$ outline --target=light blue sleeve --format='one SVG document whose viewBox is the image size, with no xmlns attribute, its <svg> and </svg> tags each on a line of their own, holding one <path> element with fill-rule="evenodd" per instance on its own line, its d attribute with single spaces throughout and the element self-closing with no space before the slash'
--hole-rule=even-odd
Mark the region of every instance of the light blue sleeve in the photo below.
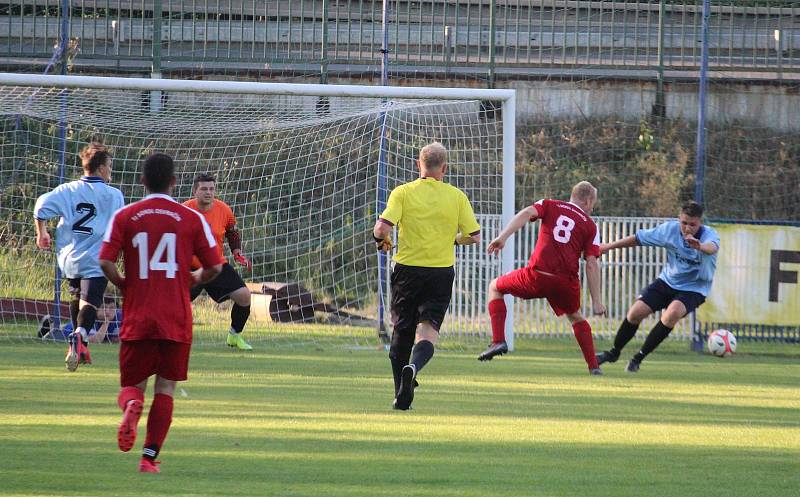
<svg viewBox="0 0 800 497">
<path fill-rule="evenodd" d="M 670 245 L 670 240 L 673 229 L 672 228 L 673 221 L 669 221 L 650 229 L 645 229 L 637 231 L 635 236 L 639 245 L 646 246 L 651 246 L 666 247 Z"/>
<path fill-rule="evenodd" d="M 63 217 L 65 214 L 65 208 L 66 204 L 63 193 L 64 189 L 60 187 L 42 195 L 37 199 L 34 210 L 34 218 L 41 220 L 49 220 L 58 217 Z"/>
<path fill-rule="evenodd" d="M 113 212 L 115 212 L 123 207 L 124 207 L 125 204 L 123 195 L 121 191 L 117 189 L 116 192 L 117 194 L 115 198 L 115 204 L 112 209 Z"/>
</svg>

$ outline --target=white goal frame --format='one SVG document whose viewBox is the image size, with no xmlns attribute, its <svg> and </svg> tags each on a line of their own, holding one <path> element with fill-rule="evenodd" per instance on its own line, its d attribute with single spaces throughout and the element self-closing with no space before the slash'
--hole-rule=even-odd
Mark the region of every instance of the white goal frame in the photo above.
<svg viewBox="0 0 800 497">
<path fill-rule="evenodd" d="M 0 85 L 7 86 L 73 88 L 151 91 L 150 105 L 160 105 L 159 93 L 163 91 L 182 92 L 199 92 L 240 94 L 340 97 L 385 98 L 453 100 L 474 100 L 500 102 L 502 106 L 502 125 L 503 129 L 502 146 L 503 163 L 502 182 L 502 223 L 507 224 L 515 214 L 515 143 L 516 91 L 512 89 L 486 89 L 341 85 L 217 81 L 78 76 L 43 75 L 7 73 L 0 73 Z M 501 256 L 501 269 L 504 274 L 514 269 L 515 242 L 514 237 L 509 237 Z M 514 349 L 514 336 L 513 332 L 514 312 L 512 297 L 507 295 L 506 340 L 510 350 Z M 484 230 L 484 236 L 493 235 Z"/>
</svg>

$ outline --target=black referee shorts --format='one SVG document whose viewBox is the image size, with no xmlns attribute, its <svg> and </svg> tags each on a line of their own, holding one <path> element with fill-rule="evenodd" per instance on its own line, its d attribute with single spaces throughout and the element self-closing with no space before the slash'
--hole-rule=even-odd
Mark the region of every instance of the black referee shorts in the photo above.
<svg viewBox="0 0 800 497">
<path fill-rule="evenodd" d="M 220 303 L 228 299 L 231 293 L 241 288 L 246 286 L 244 282 L 233 267 L 228 263 L 223 264 L 221 273 L 211 281 L 203 285 L 198 285 L 192 288 L 190 292 L 191 300 L 195 300 L 204 289 L 215 302 Z"/>
<path fill-rule="evenodd" d="M 419 322 L 428 321 L 438 331 L 443 323 L 444 317 L 450 303 L 454 278 L 454 267 L 420 267 L 395 264 L 391 277 L 391 312 L 394 332 L 402 334 L 414 334 Z"/>
</svg>

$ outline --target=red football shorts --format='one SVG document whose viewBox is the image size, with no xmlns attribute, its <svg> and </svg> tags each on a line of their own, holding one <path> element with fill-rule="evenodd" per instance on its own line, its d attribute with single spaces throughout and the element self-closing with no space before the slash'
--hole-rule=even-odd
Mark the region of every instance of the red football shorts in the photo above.
<svg viewBox="0 0 800 497">
<path fill-rule="evenodd" d="M 557 316 L 574 313 L 580 310 L 581 287 L 577 277 L 569 277 L 545 274 L 535 271 L 532 267 L 527 266 L 498 277 L 496 284 L 497 290 L 504 294 L 509 294 L 523 299 L 546 298 L 549 304 Z"/>
<path fill-rule="evenodd" d="M 187 375 L 191 344 L 171 341 L 154 339 L 150 340 L 121 341 L 119 356 L 120 372 L 120 382 L 123 387 L 136 385 L 155 374 L 163 378 L 175 381 L 183 381 L 187 379 Z"/>
</svg>

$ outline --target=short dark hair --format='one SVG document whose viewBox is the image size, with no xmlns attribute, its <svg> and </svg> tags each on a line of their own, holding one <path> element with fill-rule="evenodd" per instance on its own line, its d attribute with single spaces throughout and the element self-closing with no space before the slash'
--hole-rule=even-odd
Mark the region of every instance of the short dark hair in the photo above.
<svg viewBox="0 0 800 497">
<path fill-rule="evenodd" d="M 213 175 L 206 173 L 198 173 L 193 180 L 192 189 L 193 193 L 197 187 L 198 183 L 203 182 L 216 182 L 215 178 Z"/>
<path fill-rule="evenodd" d="M 80 152 L 79 155 L 81 159 L 83 169 L 90 174 L 96 173 L 99 168 L 104 165 L 111 156 L 108 149 L 100 138 L 93 138 L 91 142 L 84 147 Z"/>
<path fill-rule="evenodd" d="M 686 201 L 682 206 L 680 211 L 690 217 L 697 218 L 702 218 L 704 210 L 702 205 L 694 201 Z"/>
<path fill-rule="evenodd" d="M 155 193 L 164 193 L 168 191 L 171 181 L 174 176 L 175 168 L 173 158 L 163 153 L 153 153 L 145 160 L 143 168 L 143 173 L 145 185 L 150 192 Z"/>
</svg>

